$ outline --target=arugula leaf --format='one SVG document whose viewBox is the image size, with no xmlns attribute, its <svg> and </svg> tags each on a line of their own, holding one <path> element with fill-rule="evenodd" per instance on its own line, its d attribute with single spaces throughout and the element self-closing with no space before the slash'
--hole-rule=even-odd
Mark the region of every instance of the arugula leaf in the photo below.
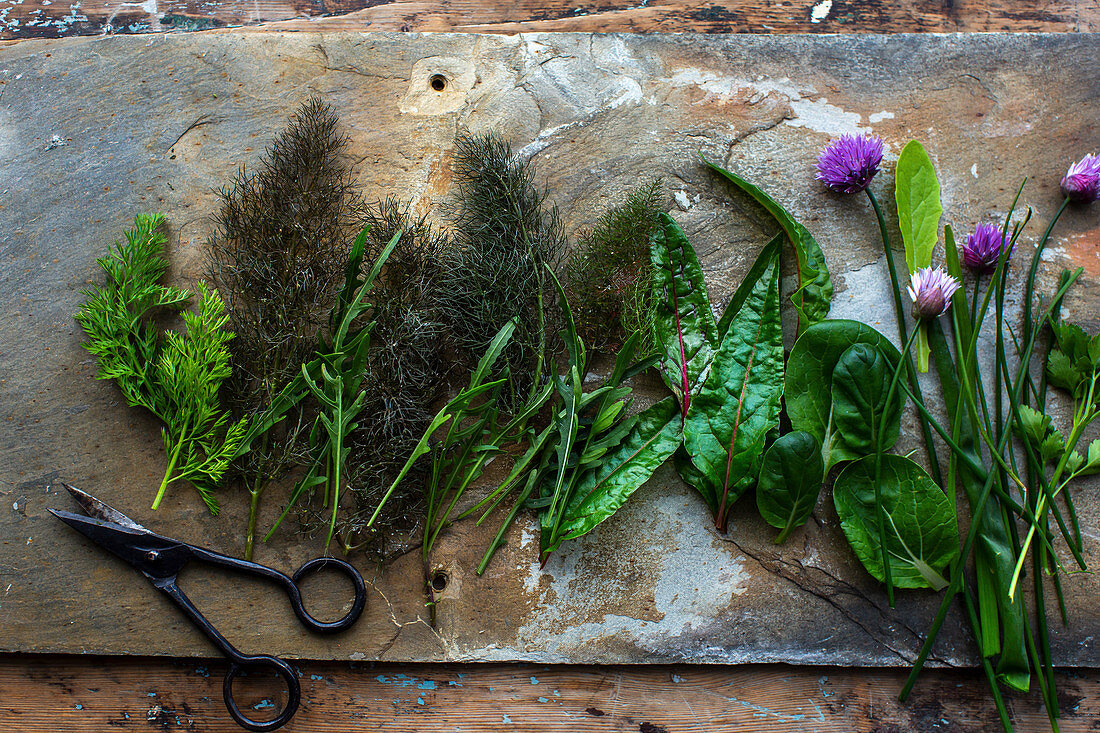
<svg viewBox="0 0 1100 733">
<path fill-rule="evenodd" d="M 822 486 L 825 472 L 820 443 L 812 434 L 804 431 L 795 431 L 783 435 L 772 444 L 763 457 L 756 493 L 757 507 L 762 517 L 771 525 L 782 530 L 775 540 L 775 544 L 782 544 L 794 528 L 803 524 L 809 517 L 815 505 Z"/>
<path fill-rule="evenodd" d="M 769 263 L 753 286 L 751 294 L 734 318 L 699 392 L 689 408 L 684 425 L 684 446 L 706 481 L 702 489 L 709 503 L 717 506 L 716 526 L 724 531 L 729 506 L 754 482 L 768 434 L 778 423 L 779 405 L 783 387 L 783 340 L 780 320 L 778 250 L 773 248 L 761 254 Z"/>
<path fill-rule="evenodd" d="M 895 390 L 892 403 L 887 406 L 886 401 L 894 370 L 878 348 L 864 343 L 857 343 L 845 350 L 834 368 L 831 387 L 833 444 L 829 448 L 829 461 L 825 471 L 838 462 L 870 455 L 879 450 L 887 450 L 895 444 L 900 434 L 900 420 L 903 403 L 902 390 Z M 885 413 L 885 429 L 882 435 L 877 435 Z"/>
<path fill-rule="evenodd" d="M 654 297 L 657 341 L 663 353 L 660 369 L 666 385 L 680 401 L 682 417 L 686 417 L 692 396 L 697 391 L 718 344 L 717 326 L 710 303 L 702 270 L 695 252 L 678 223 L 665 212 L 659 215 L 660 227 L 652 238 L 650 256 L 654 271 Z"/>
<path fill-rule="evenodd" d="M 895 175 L 895 198 L 908 269 L 911 274 L 918 268 L 930 267 L 933 250 L 938 240 L 940 219 L 943 213 L 940 197 L 940 187 L 933 164 L 923 146 L 917 140 L 911 140 L 903 149 L 897 163 Z"/>
<path fill-rule="evenodd" d="M 886 538 L 879 536 L 874 484 L 875 456 L 869 456 L 852 463 L 841 472 L 834 485 L 833 496 L 843 532 L 863 566 L 876 580 L 884 581 L 881 546 L 885 542 L 890 564 L 892 582 L 896 587 L 941 589 L 948 584 L 942 575 L 958 553 L 958 527 L 948 499 L 921 467 L 906 457 L 885 453 L 882 457 L 879 492 L 886 520 Z"/>
<path fill-rule="evenodd" d="M 810 232 L 764 191 L 733 173 L 711 162 L 701 155 L 703 162 L 710 168 L 756 200 L 775 218 L 794 247 L 798 269 L 799 285 L 790 298 L 799 315 L 799 332 L 825 319 L 830 308 L 833 291 L 833 287 L 823 252 Z"/>
</svg>

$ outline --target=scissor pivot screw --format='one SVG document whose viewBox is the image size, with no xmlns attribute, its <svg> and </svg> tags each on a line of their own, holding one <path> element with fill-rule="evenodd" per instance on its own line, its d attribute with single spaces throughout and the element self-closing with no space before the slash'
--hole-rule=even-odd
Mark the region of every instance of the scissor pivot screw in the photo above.
<svg viewBox="0 0 1100 733">
<path fill-rule="evenodd" d="M 160 556 L 157 550 L 152 550 L 147 553 L 147 558 L 151 561 L 155 561 Z"/>
</svg>

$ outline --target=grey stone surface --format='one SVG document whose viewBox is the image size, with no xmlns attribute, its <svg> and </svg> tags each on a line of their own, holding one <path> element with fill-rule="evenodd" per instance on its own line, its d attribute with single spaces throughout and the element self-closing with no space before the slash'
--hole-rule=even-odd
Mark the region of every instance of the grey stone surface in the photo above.
<svg viewBox="0 0 1100 733">
<path fill-rule="evenodd" d="M 925 142 L 940 169 L 947 222 L 964 234 L 980 219 L 1001 220 L 1023 175 L 1032 176 L 1021 201 L 1037 215 L 1020 248 L 1025 256 L 1059 202 L 1058 181 L 1069 162 L 1098 147 L 1099 40 L 1096 35 L 866 36 L 832 37 L 370 34 L 211 34 L 24 42 L 0 48 L 0 465 L 0 650 L 202 655 L 212 650 L 139 576 L 50 518 L 45 508 L 70 505 L 50 484 L 65 479 L 101 496 L 155 530 L 235 554 L 242 551 L 243 494 L 226 492 L 224 516 L 211 519 L 189 489 L 176 488 L 158 512 L 147 510 L 164 464 L 156 425 L 122 403 L 113 385 L 97 382 L 73 319 L 82 287 L 98 278 L 95 261 L 139 211 L 163 210 L 171 223 L 172 279 L 187 284 L 199 274 L 217 188 L 258 155 L 302 99 L 319 92 L 339 109 L 367 194 L 410 197 L 419 211 L 438 212 L 449 191 L 451 142 L 458 129 L 499 129 L 529 156 L 574 233 L 642 177 L 662 176 L 671 194 L 669 205 L 702 256 L 713 298 L 724 301 L 775 226 L 758 206 L 711 176 L 696 160 L 699 150 L 761 185 L 811 228 L 826 252 L 837 288 L 833 315 L 865 319 L 890 336 L 894 329 L 877 231 L 866 199 L 833 197 L 812 180 L 816 151 L 837 133 L 873 132 L 886 139 L 889 163 L 912 136 Z M 413 553 L 382 569 L 364 566 L 372 588 L 367 617 L 355 630 L 334 640 L 308 636 L 275 590 L 208 573 L 190 572 L 184 583 L 213 621 L 242 648 L 309 658 L 590 662 L 782 662 L 853 665 L 903 665 L 913 658 L 939 598 L 927 592 L 902 592 L 893 611 L 846 547 L 827 493 L 807 526 L 778 548 L 749 500 L 739 503 L 726 537 L 713 532 L 703 503 L 664 468 L 618 515 L 538 568 L 536 525 L 524 517 L 483 579 L 472 574 L 486 531 L 459 524 L 441 540 L 430 564 L 449 573 L 434 630 L 425 621 L 421 566 Z M 1084 266 L 1087 273 L 1066 302 L 1069 316 L 1096 330 L 1100 271 L 1100 207 L 1076 208 L 1062 217 L 1042 273 L 1043 293 L 1062 266 Z M 1071 623 L 1054 627 L 1056 655 L 1061 664 L 1099 664 L 1098 580 L 1076 574 L 1065 578 Z M 320 550 L 317 541 L 281 535 L 258 551 L 257 560 L 288 570 Z M 1100 504 L 1093 484 L 1077 495 L 1088 560 L 1097 563 Z M 952 615 L 936 654 L 949 665 L 972 659 L 958 615 Z M 1018 311 L 1021 265 L 1015 264 L 1008 315 Z M 889 169 L 873 186 L 884 202 L 892 201 Z M 444 92 L 430 89 L 433 73 L 448 78 Z M 642 392 L 656 399 L 662 387 L 651 380 Z M 913 448 L 911 417 L 902 446 Z"/>
</svg>

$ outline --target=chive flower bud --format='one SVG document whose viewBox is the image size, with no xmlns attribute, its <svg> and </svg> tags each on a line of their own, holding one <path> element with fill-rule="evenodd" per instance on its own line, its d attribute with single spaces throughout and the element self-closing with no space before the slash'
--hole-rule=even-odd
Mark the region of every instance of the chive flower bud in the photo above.
<svg viewBox="0 0 1100 733">
<path fill-rule="evenodd" d="M 911 284 L 907 289 L 909 297 L 913 300 L 913 317 L 919 319 L 934 319 L 944 314 L 950 306 L 952 296 L 961 284 L 942 268 L 919 268 L 911 275 Z"/>
<path fill-rule="evenodd" d="M 1100 156 L 1089 154 L 1070 166 L 1061 181 L 1061 188 L 1066 197 L 1073 201 L 1088 203 L 1095 201 L 1100 197 Z"/>
<path fill-rule="evenodd" d="M 828 188 L 837 193 L 854 194 L 865 190 L 879 170 L 883 155 L 883 139 L 874 136 L 862 137 L 843 135 L 824 148 L 818 157 L 816 179 L 823 181 Z"/>
<path fill-rule="evenodd" d="M 977 274 L 987 274 L 995 270 L 1002 251 L 1002 246 L 1009 248 L 1008 257 L 1012 255 L 1011 242 L 1002 238 L 1002 231 L 996 226 L 990 223 L 979 223 L 972 234 L 968 235 L 965 243 L 960 249 L 960 259 L 966 266 Z"/>
</svg>

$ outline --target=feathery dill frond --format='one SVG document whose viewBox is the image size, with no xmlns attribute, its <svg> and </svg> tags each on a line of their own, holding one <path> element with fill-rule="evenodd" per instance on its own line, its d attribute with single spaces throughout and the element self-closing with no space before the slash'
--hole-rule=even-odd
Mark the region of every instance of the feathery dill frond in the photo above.
<svg viewBox="0 0 1100 733">
<path fill-rule="evenodd" d="M 454 172 L 458 182 L 457 204 L 453 207 L 451 220 L 456 247 L 443 261 L 443 300 L 440 307 L 456 346 L 476 361 L 502 327 L 513 318 L 518 318 L 515 333 L 495 372 L 510 375 L 511 395 L 504 400 L 508 409 L 519 407 L 542 380 L 546 360 L 545 305 L 553 302 L 545 274 L 545 265 L 556 266 L 565 250 L 565 238 L 558 209 L 546 205 L 546 194 L 536 186 L 529 163 L 513 155 L 508 144 L 493 132 L 480 135 L 461 134 L 456 140 Z"/>
<path fill-rule="evenodd" d="M 615 351 L 635 332 L 639 335 L 638 354 L 648 354 L 656 350 L 652 296 L 652 276 L 649 260 L 649 240 L 658 225 L 658 215 L 663 209 L 663 188 L 660 179 L 653 179 L 630 193 L 624 202 L 606 211 L 582 237 L 568 258 L 565 267 L 565 287 L 571 301 L 578 334 L 596 350 Z"/>
<path fill-rule="evenodd" d="M 225 397 L 236 415 L 263 414 L 279 391 L 299 374 L 302 364 L 310 360 L 340 288 L 349 247 L 363 225 L 364 205 L 346 154 L 348 138 L 339 131 L 338 116 L 332 107 L 315 96 L 302 105 L 253 169 L 241 168 L 232 184 L 220 192 L 221 204 L 210 243 L 209 276 L 226 298 L 230 328 L 238 335 L 231 345 L 232 376 L 226 384 Z M 287 420 L 263 436 L 234 467 L 253 495 L 245 555 L 251 554 L 259 496 L 265 486 L 307 456 L 302 433 L 308 422 L 299 417 Z"/>
</svg>

